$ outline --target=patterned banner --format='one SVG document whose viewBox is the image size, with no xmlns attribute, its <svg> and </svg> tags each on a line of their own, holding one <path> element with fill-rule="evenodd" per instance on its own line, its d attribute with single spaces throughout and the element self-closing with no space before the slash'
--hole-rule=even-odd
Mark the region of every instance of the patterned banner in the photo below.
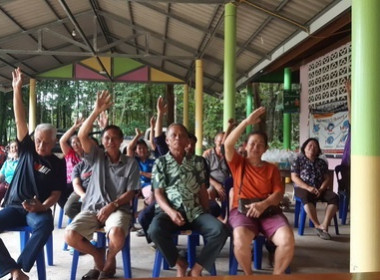
<svg viewBox="0 0 380 280">
<path fill-rule="evenodd" d="M 348 129 L 349 125 L 348 118 L 348 112 L 347 111 L 343 112 L 339 112 L 334 114 L 315 114 L 310 116 L 310 136 L 318 139 L 322 150 L 324 154 L 342 154 L 344 147 L 348 134 Z"/>
</svg>

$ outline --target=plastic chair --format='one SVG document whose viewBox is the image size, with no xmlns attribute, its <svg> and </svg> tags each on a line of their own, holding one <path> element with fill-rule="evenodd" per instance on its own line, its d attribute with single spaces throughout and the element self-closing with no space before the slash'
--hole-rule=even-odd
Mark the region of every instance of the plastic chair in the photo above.
<svg viewBox="0 0 380 280">
<path fill-rule="evenodd" d="M 19 227 L 14 227 L 7 230 L 10 231 L 18 231 L 20 234 L 20 250 L 23 251 L 32 233 L 32 228 L 28 226 L 21 226 Z M 43 249 L 39 253 L 36 260 L 38 279 L 40 280 L 44 280 L 46 279 L 46 275 L 45 258 Z M 47 256 L 47 262 L 49 266 L 53 266 L 53 238 L 52 233 L 45 245 L 46 252 Z"/>
<path fill-rule="evenodd" d="M 294 227 L 297 228 L 298 226 L 298 235 L 302 236 L 304 233 L 305 224 L 307 215 L 305 210 L 304 209 L 301 199 L 295 196 L 296 203 L 295 205 L 295 209 L 294 214 L 295 212 L 294 221 Z M 337 236 L 339 233 L 337 215 L 335 215 L 333 219 L 334 219 L 335 232 Z M 314 227 L 313 223 L 309 219 L 309 225 L 310 227 Z"/>
<path fill-rule="evenodd" d="M 254 264 L 254 268 L 259 271 L 262 267 L 262 250 L 263 246 L 265 243 L 265 237 L 262 235 L 258 235 L 256 239 L 253 241 L 253 245 L 252 248 L 253 252 L 252 256 Z M 230 241 L 230 245 L 229 266 L 229 275 L 237 275 L 238 263 L 234 255 L 233 244 L 233 239 L 231 235 Z"/>
<path fill-rule="evenodd" d="M 132 278 L 131 266 L 130 245 L 130 232 L 126 237 L 124 246 L 122 250 L 122 254 L 124 273 L 124 278 Z M 74 249 L 74 250 L 71 269 L 71 274 L 70 278 L 71 280 L 75 280 L 76 276 L 79 258 L 80 253 L 78 250 Z M 106 234 L 103 229 L 98 231 L 96 231 L 97 237 L 97 242 L 96 244 L 97 248 L 106 248 L 107 242 Z"/>
<path fill-rule="evenodd" d="M 180 235 L 186 235 L 188 236 L 187 247 L 187 261 L 189 265 L 189 269 L 193 267 L 196 261 L 196 247 L 199 243 L 199 240 L 200 234 L 196 232 L 188 230 L 189 231 L 183 231 L 173 234 L 173 239 L 177 242 L 179 234 Z M 152 278 L 156 278 L 160 276 L 161 268 L 162 265 L 163 269 L 168 270 L 169 268 L 168 264 L 167 263 L 164 259 L 161 253 L 158 249 L 156 249 L 155 256 L 152 273 Z M 210 275 L 215 276 L 216 276 L 216 274 L 215 263 L 214 265 Z"/>
<path fill-rule="evenodd" d="M 257 271 L 262 269 L 262 258 L 263 246 L 265 245 L 266 239 L 263 235 L 258 235 L 256 239 L 254 241 L 253 239 L 252 254 L 252 259 L 254 263 L 254 267 Z M 230 245 L 229 266 L 229 275 L 237 275 L 238 265 L 238 263 L 234 255 L 233 246 L 233 239 L 231 235 L 230 241 Z M 290 274 L 290 267 L 288 267 L 285 272 L 286 274 Z"/>
<path fill-rule="evenodd" d="M 338 184 L 339 206 L 339 217 L 341 220 L 341 224 L 345 226 L 346 222 L 350 198 L 350 166 L 339 165 L 335 167 L 335 172 L 337 179 Z"/>
</svg>

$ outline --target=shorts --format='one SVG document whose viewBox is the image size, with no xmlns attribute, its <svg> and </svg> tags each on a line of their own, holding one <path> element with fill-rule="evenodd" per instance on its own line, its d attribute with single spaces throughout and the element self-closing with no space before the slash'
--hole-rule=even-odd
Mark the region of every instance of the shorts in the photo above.
<svg viewBox="0 0 380 280">
<path fill-rule="evenodd" d="M 77 232 L 89 241 L 93 238 L 93 233 L 98 230 L 104 227 L 107 237 L 109 232 L 113 227 L 121 227 L 124 231 L 126 236 L 128 235 L 131 222 L 131 214 L 121 210 L 117 210 L 110 215 L 104 224 L 99 222 L 96 216 L 96 212 L 88 211 L 81 211 L 74 219 L 66 228 L 66 230 L 73 230 Z"/>
<path fill-rule="evenodd" d="M 230 225 L 233 229 L 240 226 L 245 227 L 252 231 L 257 236 L 260 232 L 266 236 L 267 238 L 271 238 L 278 229 L 284 226 L 289 226 L 289 222 L 283 213 L 274 215 L 270 217 L 266 218 L 251 218 L 244 215 L 239 212 L 237 208 L 235 208 L 230 211 L 229 220 Z"/>
</svg>

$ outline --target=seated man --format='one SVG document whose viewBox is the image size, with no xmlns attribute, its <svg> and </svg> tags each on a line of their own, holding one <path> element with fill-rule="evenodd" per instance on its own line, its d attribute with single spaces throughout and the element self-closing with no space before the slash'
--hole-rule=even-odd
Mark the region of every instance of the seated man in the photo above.
<svg viewBox="0 0 380 280">
<path fill-rule="evenodd" d="M 124 246 L 125 238 L 129 232 L 131 217 L 131 203 L 140 186 L 139 179 L 139 168 L 135 159 L 123 155 L 119 150 L 123 139 L 123 133 L 119 127 L 112 125 L 105 127 L 101 138 L 104 149 L 99 148 L 89 136 L 94 122 L 100 113 L 108 109 L 112 104 L 111 97 L 107 90 L 98 93 L 93 112 L 84 122 L 78 133 L 85 154 L 83 159 L 93 166 L 92 173 L 82 204 L 82 210 L 74 219 L 70 225 L 66 228 L 65 239 L 68 245 L 83 253 L 89 254 L 94 257 L 95 267 L 82 277 L 88 279 L 105 279 L 112 278 L 116 271 L 116 255 Z M 90 243 L 93 233 L 104 226 L 109 240 L 109 246 L 105 261 L 102 249 L 98 249 Z"/>
<path fill-rule="evenodd" d="M 4 199 L 3 208 L 0 212 L 0 233 L 13 227 L 22 226 L 29 226 L 34 230 L 24 249 L 16 262 L 10 260 L 7 266 L 0 266 L 0 278 L 10 273 L 12 279 L 24 280 L 30 278 L 23 272 L 29 272 L 33 265 L 37 257 L 51 234 L 53 227 L 53 218 L 50 207 L 56 203 L 60 197 L 61 191 L 65 188 L 66 170 L 64 161 L 52 154 L 52 150 L 56 142 L 56 128 L 50 124 L 41 124 L 36 127 L 34 135 L 34 143 L 28 134 L 28 130 L 26 120 L 22 99 L 22 77 L 21 70 L 18 68 L 12 73 L 14 94 L 13 101 L 15 118 L 17 133 L 17 140 L 19 143 L 19 162 L 16 168 L 14 176 Z"/>
<path fill-rule="evenodd" d="M 177 265 L 177 276 L 182 277 L 186 275 L 187 265 L 186 260 L 179 256 L 177 248 L 172 238 L 172 234 L 179 230 L 189 229 L 197 231 L 206 238 L 206 244 L 203 248 L 201 253 L 195 264 L 188 275 L 191 276 L 200 276 L 203 268 L 210 271 L 216 258 L 223 246 L 228 235 L 227 231 L 222 223 L 211 215 L 207 213 L 209 207 L 206 186 L 206 170 L 204 161 L 201 157 L 193 156 L 186 157 L 185 150 L 189 142 L 189 135 L 185 127 L 179 124 L 171 124 L 168 129 L 166 139 L 169 149 L 169 153 L 157 159 L 153 168 L 153 187 L 157 203 L 156 214 L 148 230 L 148 235 L 156 245 L 171 267 Z"/>
</svg>

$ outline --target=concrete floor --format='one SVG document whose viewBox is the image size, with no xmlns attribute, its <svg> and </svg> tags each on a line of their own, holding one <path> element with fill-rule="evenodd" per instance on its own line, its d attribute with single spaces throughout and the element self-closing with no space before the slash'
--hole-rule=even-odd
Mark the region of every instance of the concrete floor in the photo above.
<svg viewBox="0 0 380 280">
<path fill-rule="evenodd" d="M 349 272 L 349 249 L 350 230 L 349 225 L 339 225 L 340 235 L 336 236 L 333 226 L 330 227 L 330 232 L 333 240 L 326 241 L 321 239 L 315 235 L 312 228 L 305 228 L 305 232 L 304 236 L 298 236 L 296 229 L 294 231 L 296 242 L 296 246 L 294 259 L 291 265 L 291 274 L 326 273 L 332 273 Z M 131 232 L 131 241 L 132 275 L 135 278 L 146 278 L 151 276 L 154 258 L 154 252 L 150 245 L 147 244 L 144 237 L 137 237 L 135 232 Z M 47 279 L 56 280 L 65 280 L 70 279 L 70 273 L 72 257 L 68 251 L 62 251 L 64 229 L 56 229 L 54 231 L 54 266 L 47 266 Z M 228 239 L 216 262 L 216 267 L 218 275 L 228 275 L 229 247 L 229 241 Z M 8 248 L 12 256 L 17 257 L 19 253 L 19 238 L 18 233 L 2 233 L 0 236 Z M 77 275 L 77 279 L 81 279 L 81 276 L 93 267 L 92 258 L 87 255 L 80 257 Z M 264 248 L 262 269 L 254 272 L 258 274 L 270 274 L 272 271 L 268 264 L 267 257 L 267 252 Z M 119 252 L 117 263 L 117 277 L 123 277 L 121 254 Z M 160 277 L 175 277 L 175 271 L 171 270 L 167 271 L 163 270 Z M 292 225 L 294 220 L 293 205 L 292 205 L 289 212 L 285 213 Z M 36 270 L 35 265 L 29 274 L 31 279 L 37 279 Z M 323 204 L 318 203 L 318 216 L 323 217 Z M 182 247 L 186 244 L 186 239 L 180 239 L 179 245 Z M 4 277 L 0 279 L 9 279 L 9 277 Z M 239 270 L 238 274 L 243 273 Z M 67 220 L 65 220 L 64 225 L 66 224 Z"/>
</svg>

